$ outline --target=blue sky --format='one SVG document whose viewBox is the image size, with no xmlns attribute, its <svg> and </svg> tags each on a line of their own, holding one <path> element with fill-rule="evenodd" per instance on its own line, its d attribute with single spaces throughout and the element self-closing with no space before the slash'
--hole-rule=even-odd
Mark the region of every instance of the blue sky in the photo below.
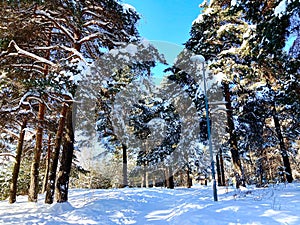
<svg viewBox="0 0 300 225">
<path fill-rule="evenodd" d="M 189 32 L 191 28 L 192 22 L 196 19 L 200 12 L 199 4 L 203 1 L 201 0 L 123 0 L 124 3 L 128 3 L 136 8 L 137 12 L 141 14 L 142 18 L 139 24 L 139 28 L 140 34 L 149 40 L 153 40 L 166 41 L 180 45 L 187 41 L 189 37 Z"/>
<path fill-rule="evenodd" d="M 138 27 L 141 35 L 149 40 L 153 40 L 166 41 L 176 44 L 181 45 L 188 40 L 189 36 L 189 32 L 191 28 L 192 22 L 196 19 L 200 12 L 199 4 L 203 1 L 201 0 L 123 0 L 123 2 L 131 5 L 135 7 L 138 13 L 140 13 L 142 17 Z"/>
<path fill-rule="evenodd" d="M 193 21 L 197 18 L 200 13 L 199 5 L 203 0 L 123 0 L 122 2 L 133 6 L 141 16 L 141 19 L 139 23 L 138 28 L 140 35 L 150 41 L 159 49 L 160 53 L 163 53 L 169 64 L 172 64 L 178 53 L 184 48 L 183 44 L 190 38 L 189 34 Z M 158 84 L 159 83 L 163 74 L 162 72 L 166 67 L 159 65 L 152 71 L 157 79 Z"/>
</svg>

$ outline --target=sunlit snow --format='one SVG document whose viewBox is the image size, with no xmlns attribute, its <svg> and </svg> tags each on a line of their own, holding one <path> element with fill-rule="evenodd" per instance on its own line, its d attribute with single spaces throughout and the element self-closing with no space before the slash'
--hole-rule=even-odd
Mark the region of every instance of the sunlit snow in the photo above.
<svg viewBox="0 0 300 225">
<path fill-rule="evenodd" d="M 274 11 L 274 15 L 280 17 L 285 14 L 288 1 L 286 0 L 282 0 L 279 4 L 275 9 Z"/>
<path fill-rule="evenodd" d="M 213 202 L 211 186 L 201 186 L 197 185 L 190 189 L 184 188 L 177 188 L 173 190 L 162 188 L 152 188 L 148 189 L 138 188 L 133 188 L 102 190 L 76 189 L 70 191 L 69 199 L 69 203 L 59 203 L 48 205 L 43 203 L 44 195 L 39 195 L 39 203 L 27 203 L 27 196 L 18 196 L 16 204 L 10 204 L 6 201 L 0 201 L 0 224 L 65 224 L 93 224 L 114 225 L 112 224 L 163 225 L 169 224 L 172 225 L 200 225 L 204 224 L 217 225 L 233 224 L 272 225 L 287 224 L 292 225 L 296 225 L 300 224 L 300 183 L 286 184 L 271 185 L 269 188 L 258 188 L 250 187 L 239 190 L 229 187 L 228 190 L 224 187 L 218 187 L 219 202 Z"/>
</svg>

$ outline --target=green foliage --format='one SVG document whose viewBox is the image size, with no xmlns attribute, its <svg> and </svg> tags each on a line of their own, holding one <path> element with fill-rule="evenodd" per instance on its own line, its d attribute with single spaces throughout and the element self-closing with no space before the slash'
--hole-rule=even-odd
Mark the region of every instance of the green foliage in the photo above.
<svg viewBox="0 0 300 225">
<path fill-rule="evenodd" d="M 6 161 L 2 161 L 3 159 L 3 157 L 0 157 L 1 162 L 0 165 L 0 188 L 1 186 L 0 200 L 2 200 L 6 199 L 9 195 L 9 190 L 11 178 L 12 163 L 5 160 Z"/>
<path fill-rule="evenodd" d="M 230 1 L 215 1 L 204 8 L 202 13 L 193 25 L 191 31 L 191 37 L 186 43 L 186 48 L 197 54 L 202 54 L 209 62 L 209 69 L 215 77 L 220 73 L 225 75 L 223 79 L 230 83 L 230 94 L 233 105 L 234 115 L 236 115 L 235 132 L 238 136 L 239 142 L 240 154 L 243 155 L 254 152 L 258 158 L 262 156 L 260 150 L 278 147 L 278 141 L 270 131 L 279 132 L 270 123 L 274 115 L 274 104 L 276 108 L 276 112 L 282 122 L 282 131 L 286 137 L 290 137 L 289 141 L 293 143 L 293 139 L 299 139 L 299 133 L 296 128 L 299 124 L 299 94 L 298 90 L 299 76 L 299 61 L 291 54 L 288 58 L 284 48 L 289 34 L 299 28 L 299 23 L 295 19 L 299 13 L 299 1 L 287 1 L 286 11 L 276 15 L 275 9 L 281 1 L 252 1 L 244 0 L 232 6 Z"/>
</svg>

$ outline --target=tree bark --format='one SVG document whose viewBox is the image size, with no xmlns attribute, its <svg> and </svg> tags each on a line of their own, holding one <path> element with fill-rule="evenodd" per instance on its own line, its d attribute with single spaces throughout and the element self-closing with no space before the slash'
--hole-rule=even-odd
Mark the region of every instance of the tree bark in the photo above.
<svg viewBox="0 0 300 225">
<path fill-rule="evenodd" d="M 123 169 L 122 167 L 123 171 L 122 170 L 123 174 L 123 187 L 127 187 L 128 185 L 128 173 L 127 168 L 128 170 L 127 165 L 127 146 L 123 144 L 122 143 L 123 159 Z"/>
<path fill-rule="evenodd" d="M 191 188 L 192 185 L 191 184 L 190 171 L 189 166 L 187 166 L 186 175 L 186 186 L 187 188 Z"/>
<path fill-rule="evenodd" d="M 69 181 L 72 163 L 74 148 L 74 138 L 73 117 L 73 112 L 72 110 L 74 106 L 73 104 L 72 106 L 70 106 L 67 112 L 65 124 L 65 133 L 63 147 L 61 161 L 61 165 L 59 169 L 57 181 L 56 186 L 56 200 L 60 203 L 68 201 L 68 197 Z"/>
<path fill-rule="evenodd" d="M 165 179 L 166 187 L 170 189 L 174 189 L 174 180 L 172 168 L 171 166 L 166 166 L 165 169 Z"/>
<path fill-rule="evenodd" d="M 63 134 L 65 123 L 66 116 L 68 108 L 66 104 L 63 104 L 63 107 L 61 111 L 60 118 L 57 131 L 56 132 L 56 136 L 55 141 L 53 154 L 50 166 L 49 176 L 48 178 L 46 192 L 45 203 L 49 204 L 53 203 L 55 187 L 56 175 L 57 168 L 58 164 L 59 156 L 61 145 Z"/>
<path fill-rule="evenodd" d="M 216 166 L 217 174 L 218 186 L 222 186 L 222 183 L 221 172 L 219 158 L 219 154 L 216 154 Z"/>
<path fill-rule="evenodd" d="M 174 184 L 174 180 L 173 171 L 171 166 L 169 166 L 168 169 L 168 173 L 169 177 L 168 178 L 169 182 L 167 183 L 169 183 L 169 187 L 167 188 L 174 189 L 175 185 Z"/>
<path fill-rule="evenodd" d="M 164 184 L 165 182 L 165 186 L 167 189 L 170 185 L 169 184 L 169 178 L 168 180 L 169 175 L 168 172 L 169 172 L 167 167 L 165 167 L 164 170 L 164 176 L 165 180 Z"/>
<path fill-rule="evenodd" d="M 226 104 L 227 124 L 228 132 L 230 136 L 229 138 L 230 148 L 233 165 L 234 172 L 235 176 L 237 179 L 237 186 L 238 188 L 241 184 L 245 187 L 244 178 L 244 174 L 240 158 L 238 149 L 237 138 L 235 132 L 235 128 L 233 118 L 233 109 L 231 103 L 231 96 L 229 87 L 229 83 L 225 82 L 223 82 L 224 93 L 225 97 Z"/>
<path fill-rule="evenodd" d="M 37 202 L 39 189 L 39 169 L 41 153 L 42 149 L 43 133 L 43 126 L 45 111 L 46 108 L 44 103 L 39 103 L 38 121 L 38 125 L 36 133 L 36 145 L 34 153 L 34 160 L 31 167 L 31 178 L 29 191 L 28 196 L 28 201 L 33 202 Z"/>
<path fill-rule="evenodd" d="M 275 103 L 273 103 L 273 118 L 275 126 L 275 129 L 279 140 L 280 150 L 283 162 L 285 169 L 285 175 L 288 182 L 291 183 L 293 180 L 293 178 L 290 163 L 289 158 L 284 141 L 283 135 L 282 134 L 281 127 L 277 113 L 275 105 Z"/>
<path fill-rule="evenodd" d="M 225 173 L 224 164 L 222 152 L 222 150 L 220 147 L 220 166 L 221 174 L 222 186 L 226 186 Z"/>
<path fill-rule="evenodd" d="M 21 160 L 22 156 L 24 139 L 25 135 L 25 129 L 27 125 L 27 119 L 24 119 L 21 125 L 19 138 L 17 147 L 16 152 L 15 164 L 14 165 L 12 177 L 12 181 L 10 187 L 9 203 L 13 203 L 16 202 L 17 187 L 17 183 L 20 169 Z"/>
<path fill-rule="evenodd" d="M 149 188 L 149 174 L 148 167 L 145 172 L 145 187 L 148 188 Z"/>
<path fill-rule="evenodd" d="M 42 190 L 42 192 L 43 194 L 46 190 L 49 174 L 50 166 L 51 157 L 52 147 L 51 145 L 52 135 L 53 134 L 49 133 L 48 140 L 48 147 L 47 151 L 46 162 L 44 178 Z"/>
</svg>

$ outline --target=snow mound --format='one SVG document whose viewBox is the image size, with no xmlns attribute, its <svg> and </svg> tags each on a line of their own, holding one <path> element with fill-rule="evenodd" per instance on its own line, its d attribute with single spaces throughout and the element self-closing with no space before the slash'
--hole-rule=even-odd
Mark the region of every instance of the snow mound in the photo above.
<svg viewBox="0 0 300 225">
<path fill-rule="evenodd" d="M 69 202 L 66 202 L 62 203 L 56 203 L 52 205 L 49 209 L 49 211 L 50 213 L 59 214 L 65 213 L 69 211 L 73 211 L 75 209 Z"/>
</svg>

